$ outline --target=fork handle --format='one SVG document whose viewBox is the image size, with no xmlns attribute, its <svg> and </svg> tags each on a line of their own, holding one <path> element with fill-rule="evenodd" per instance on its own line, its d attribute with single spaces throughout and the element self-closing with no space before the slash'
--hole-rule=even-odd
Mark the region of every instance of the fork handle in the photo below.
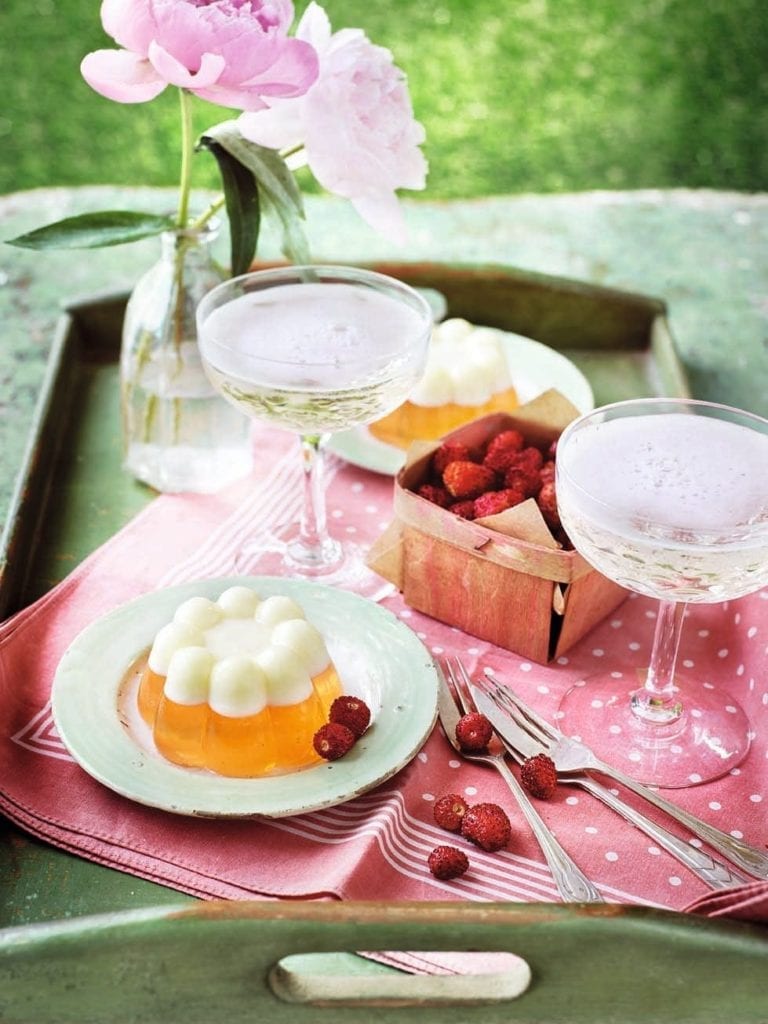
<svg viewBox="0 0 768 1024">
<path fill-rule="evenodd" d="M 568 780 L 579 785 L 636 827 L 654 839 L 659 846 L 665 849 L 679 860 L 701 879 L 714 889 L 725 889 L 745 883 L 749 880 L 737 872 L 733 872 L 725 865 L 677 837 L 627 804 L 605 787 L 588 776 L 584 775 Z"/>
<path fill-rule="evenodd" d="M 541 847 L 558 889 L 564 900 L 571 902 L 601 903 L 605 900 L 592 882 L 584 875 L 548 829 L 531 803 L 519 782 L 502 757 L 492 761 L 517 798 L 519 806 Z"/>
<path fill-rule="evenodd" d="M 768 855 L 762 851 L 743 842 L 700 819 L 684 809 L 670 802 L 656 792 L 639 783 L 621 771 L 595 759 L 590 766 L 591 770 L 596 770 L 611 777 L 684 825 L 694 834 L 750 875 L 760 879 L 768 879 Z"/>
</svg>

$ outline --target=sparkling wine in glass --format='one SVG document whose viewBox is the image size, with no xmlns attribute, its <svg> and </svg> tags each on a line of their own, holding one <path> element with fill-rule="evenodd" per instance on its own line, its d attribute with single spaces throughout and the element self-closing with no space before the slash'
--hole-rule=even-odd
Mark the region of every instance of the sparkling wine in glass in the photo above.
<svg viewBox="0 0 768 1024">
<path fill-rule="evenodd" d="M 237 571 L 299 575 L 365 591 L 364 581 L 372 577 L 359 546 L 333 538 L 328 531 L 322 471 L 322 447 L 330 434 L 380 418 L 403 402 L 424 371 L 432 324 L 432 310 L 424 297 L 406 284 L 382 274 L 360 268 L 316 265 L 284 267 L 253 272 L 224 282 L 204 297 L 197 310 L 198 340 L 205 369 L 217 391 L 249 417 L 293 431 L 300 440 L 304 486 L 298 522 L 288 523 L 269 540 L 247 542 L 236 559 Z"/>
<path fill-rule="evenodd" d="M 647 783 L 674 788 L 690 786 L 719 777 L 737 766 L 747 754 L 750 741 L 750 722 L 732 694 L 713 687 L 702 664 L 686 678 L 675 671 L 684 613 L 688 603 L 729 601 L 753 592 L 768 584 L 768 421 L 754 414 L 712 403 L 688 400 L 639 399 L 601 407 L 571 423 L 558 441 L 556 486 L 561 520 L 576 550 L 601 573 L 632 591 L 659 600 L 650 666 L 631 670 L 621 665 L 579 682 L 567 692 L 559 710 L 560 726 L 592 747 L 600 757 Z"/>
</svg>

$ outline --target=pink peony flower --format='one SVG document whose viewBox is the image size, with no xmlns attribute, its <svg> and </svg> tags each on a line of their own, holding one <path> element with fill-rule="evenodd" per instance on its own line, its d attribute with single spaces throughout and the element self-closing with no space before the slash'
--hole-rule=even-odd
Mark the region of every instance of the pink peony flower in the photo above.
<svg viewBox="0 0 768 1024">
<path fill-rule="evenodd" d="M 169 84 L 183 88 L 213 103 L 242 110 L 258 110 L 265 106 L 264 97 L 294 97 L 302 95 L 318 76 L 317 53 L 308 42 L 286 36 L 294 15 L 292 0 L 103 0 L 100 13 L 104 29 L 123 49 L 104 49 L 86 55 L 80 69 L 89 86 L 108 98 L 128 104 L 151 100 Z"/>
<path fill-rule="evenodd" d="M 308 166 L 320 184 L 329 191 L 348 198 L 359 213 L 375 230 L 400 243 L 405 239 L 405 221 L 394 190 L 400 188 L 423 189 L 428 165 L 418 146 L 426 139 L 423 127 L 414 117 L 404 73 L 394 65 L 391 51 L 371 43 L 361 30 L 347 29 L 333 34 L 325 10 L 312 0 L 296 30 L 296 37 L 315 48 L 320 58 L 320 71 L 317 80 L 302 97 L 268 100 L 269 108 L 241 115 L 238 122 L 242 135 L 254 142 L 274 149 L 291 149 L 303 145 Z"/>
</svg>

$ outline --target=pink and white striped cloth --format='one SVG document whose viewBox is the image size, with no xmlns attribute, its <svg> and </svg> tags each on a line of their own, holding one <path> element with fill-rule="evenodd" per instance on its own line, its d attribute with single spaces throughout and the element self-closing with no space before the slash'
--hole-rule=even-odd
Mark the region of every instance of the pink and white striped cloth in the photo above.
<svg viewBox="0 0 768 1024">
<path fill-rule="evenodd" d="M 50 686 L 60 656 L 79 631 L 103 613 L 145 592 L 184 581 L 232 575 L 234 553 L 245 536 L 270 527 L 298 511 L 301 467 L 292 438 L 264 428 L 257 433 L 258 466 L 252 477 L 214 496 L 160 496 L 44 597 L 0 626 L 0 809 L 31 834 L 81 856 L 204 898 L 302 898 L 551 901 L 560 898 L 542 856 L 502 780 L 483 767 L 459 762 L 437 728 L 409 766 L 379 788 L 335 808 L 285 819 L 237 821 L 186 819 L 135 804 L 100 785 L 78 767 L 59 740 L 50 715 Z M 768 843 L 768 590 L 730 604 L 692 607 L 686 627 L 683 658 L 707 685 L 737 696 L 754 722 L 754 746 L 741 768 L 717 782 L 674 793 L 674 799 L 698 815 L 758 846 Z M 561 785 L 554 799 L 540 805 L 541 813 L 608 901 L 681 909 L 704 900 L 709 889 L 671 857 L 582 791 Z M 396 594 L 385 601 L 434 653 L 458 653 L 475 668 L 489 665 L 549 718 L 569 683 L 610 660 L 619 664 L 648 653 L 652 629 L 653 602 L 631 598 L 556 664 L 541 667 L 410 610 Z M 507 808 L 514 826 L 510 849 L 492 855 L 466 846 L 472 868 L 460 879 L 446 883 L 431 877 L 425 862 L 432 847 L 457 840 L 433 824 L 433 800 L 450 791 L 462 793 L 471 801 L 496 801 Z M 328 478 L 329 515 L 334 530 L 368 544 L 386 527 L 391 517 L 392 480 L 330 459 Z"/>
</svg>

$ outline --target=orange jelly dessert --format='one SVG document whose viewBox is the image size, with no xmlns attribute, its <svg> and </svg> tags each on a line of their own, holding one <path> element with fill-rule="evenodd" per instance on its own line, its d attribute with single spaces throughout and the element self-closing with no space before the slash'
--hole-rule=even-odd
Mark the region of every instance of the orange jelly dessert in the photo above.
<svg viewBox="0 0 768 1024">
<path fill-rule="evenodd" d="M 169 761 L 187 767 L 202 768 L 229 777 L 254 777 L 295 771 L 321 762 L 312 745 L 313 734 L 327 721 L 330 705 L 343 689 L 320 632 L 307 621 L 302 608 L 287 596 L 273 595 L 262 600 L 254 590 L 238 585 L 225 591 L 215 602 L 201 596 L 188 599 L 177 608 L 172 620 L 158 631 L 138 683 L 138 708 L 143 719 L 151 729 L 158 752 Z"/>
<path fill-rule="evenodd" d="M 413 440 L 435 440 L 471 420 L 495 411 L 508 411 L 518 406 L 518 396 L 511 382 L 508 362 L 501 343 L 502 333 L 491 328 L 475 326 L 463 319 L 452 318 L 434 326 L 424 375 L 410 394 L 408 400 L 386 416 L 369 425 L 369 430 L 378 440 L 406 449 Z"/>
</svg>

